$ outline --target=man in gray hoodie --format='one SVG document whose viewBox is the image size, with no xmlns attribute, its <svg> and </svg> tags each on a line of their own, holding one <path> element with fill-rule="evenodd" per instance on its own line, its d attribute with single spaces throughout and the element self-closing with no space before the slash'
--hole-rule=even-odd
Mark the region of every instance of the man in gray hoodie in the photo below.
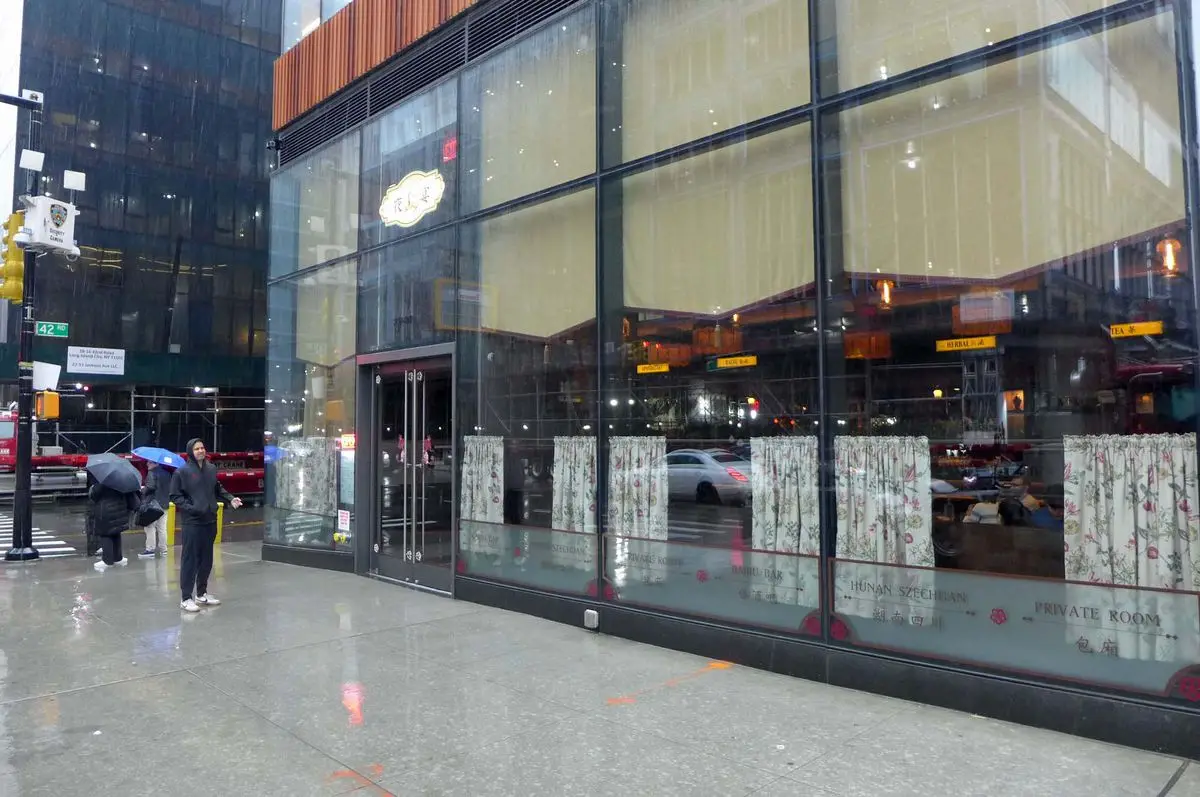
<svg viewBox="0 0 1200 797">
<path fill-rule="evenodd" d="M 207 583 L 212 568 L 216 529 L 217 503 L 225 500 L 234 510 L 242 505 L 241 500 L 231 495 L 217 480 L 216 466 L 208 462 L 206 448 L 200 438 L 188 441 L 187 451 L 188 461 L 176 471 L 171 481 L 170 496 L 181 522 L 183 537 L 180 579 L 182 610 L 191 613 L 198 612 L 201 606 L 217 606 L 221 601 L 207 591 Z"/>
</svg>

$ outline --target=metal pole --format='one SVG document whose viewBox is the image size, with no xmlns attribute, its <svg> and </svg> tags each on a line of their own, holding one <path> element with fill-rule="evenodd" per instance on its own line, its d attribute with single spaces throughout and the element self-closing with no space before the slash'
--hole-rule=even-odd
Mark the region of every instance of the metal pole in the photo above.
<svg viewBox="0 0 1200 797">
<path fill-rule="evenodd" d="M 27 246 L 24 255 L 22 310 L 19 338 L 18 371 L 18 410 L 12 547 L 5 555 L 6 561 L 36 561 L 40 555 L 33 546 L 31 478 L 33 448 L 32 433 L 32 419 L 34 398 L 33 383 L 33 347 L 35 327 L 35 294 L 37 253 Z M 29 109 L 28 148 L 37 151 L 40 145 L 41 111 L 40 106 Z M 32 197 L 40 193 L 40 171 L 27 170 L 27 194 Z"/>
</svg>

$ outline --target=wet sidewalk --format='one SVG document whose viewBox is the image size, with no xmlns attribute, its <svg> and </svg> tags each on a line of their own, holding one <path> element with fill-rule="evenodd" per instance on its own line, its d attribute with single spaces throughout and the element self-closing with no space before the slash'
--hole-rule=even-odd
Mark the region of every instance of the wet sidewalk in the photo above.
<svg viewBox="0 0 1200 797">
<path fill-rule="evenodd" d="M 926 796 L 1011 795 L 1180 797 L 1200 795 L 1200 764 L 746 669 L 346 575 L 261 562 L 253 542 L 222 545 L 211 589 L 226 603 L 193 616 L 180 616 L 175 561 L 138 561 L 98 574 L 81 557 L 0 569 L 0 796 L 153 794 L 226 795 L 623 795 Z"/>
</svg>

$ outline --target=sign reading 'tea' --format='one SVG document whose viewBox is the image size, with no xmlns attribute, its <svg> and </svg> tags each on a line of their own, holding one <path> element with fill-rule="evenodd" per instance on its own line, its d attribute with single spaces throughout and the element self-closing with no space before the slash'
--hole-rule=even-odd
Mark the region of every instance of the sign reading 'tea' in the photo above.
<svg viewBox="0 0 1200 797">
<path fill-rule="evenodd" d="M 445 194 L 445 180 L 437 170 L 425 171 L 418 170 L 405 175 L 399 182 L 390 186 L 384 194 L 379 209 L 379 216 L 385 225 L 408 228 L 416 225 L 425 217 L 437 209 Z"/>
<path fill-rule="evenodd" d="M 1164 325 L 1162 320 L 1152 321 L 1136 322 L 1110 325 L 1110 337 L 1115 338 L 1120 338 L 1163 335 L 1164 331 Z"/>
</svg>

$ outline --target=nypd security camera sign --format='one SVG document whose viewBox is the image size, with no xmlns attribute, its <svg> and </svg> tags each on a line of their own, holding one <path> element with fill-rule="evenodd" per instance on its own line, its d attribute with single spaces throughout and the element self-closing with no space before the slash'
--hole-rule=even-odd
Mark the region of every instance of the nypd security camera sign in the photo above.
<svg viewBox="0 0 1200 797">
<path fill-rule="evenodd" d="M 43 251 L 52 251 L 70 255 L 79 255 L 79 250 L 75 243 L 74 226 L 78 211 L 72 203 L 46 196 L 20 198 L 26 207 L 25 231 L 29 240 L 20 241 L 24 246 Z"/>
</svg>

